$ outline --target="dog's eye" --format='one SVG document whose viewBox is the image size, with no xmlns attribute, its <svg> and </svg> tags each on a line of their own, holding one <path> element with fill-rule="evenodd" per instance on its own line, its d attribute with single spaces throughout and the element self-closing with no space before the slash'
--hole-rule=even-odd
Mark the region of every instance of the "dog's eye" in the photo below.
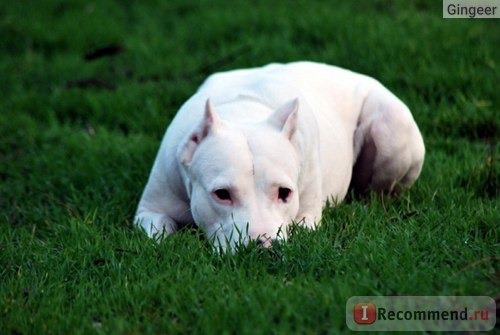
<svg viewBox="0 0 500 335">
<path fill-rule="evenodd" d="M 222 200 L 231 200 L 230 192 L 226 189 L 218 189 L 213 192 L 217 199 Z"/>
<path fill-rule="evenodd" d="M 291 193 L 291 191 L 289 188 L 281 187 L 280 187 L 278 191 L 278 196 L 279 200 L 280 200 L 285 203 L 287 202 Z"/>
</svg>

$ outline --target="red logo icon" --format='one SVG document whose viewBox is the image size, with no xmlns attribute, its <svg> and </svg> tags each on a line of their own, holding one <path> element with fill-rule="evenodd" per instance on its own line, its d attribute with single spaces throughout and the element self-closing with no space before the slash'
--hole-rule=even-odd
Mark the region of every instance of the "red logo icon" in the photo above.
<svg viewBox="0 0 500 335">
<path fill-rule="evenodd" d="M 375 322 L 376 320 L 376 306 L 372 303 L 357 303 L 354 307 L 354 321 L 359 324 L 371 324 Z"/>
</svg>

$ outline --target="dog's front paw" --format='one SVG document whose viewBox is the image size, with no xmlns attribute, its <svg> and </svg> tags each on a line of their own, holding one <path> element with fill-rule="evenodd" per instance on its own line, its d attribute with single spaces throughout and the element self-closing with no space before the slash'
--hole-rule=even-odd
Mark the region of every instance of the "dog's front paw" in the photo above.
<svg viewBox="0 0 500 335">
<path fill-rule="evenodd" d="M 135 224 L 143 229 L 143 230 L 148 236 L 148 237 L 160 240 L 164 237 L 174 232 L 176 227 L 175 222 L 169 217 L 165 214 L 149 212 L 138 212 L 134 220 Z"/>
<path fill-rule="evenodd" d="M 296 220 L 297 224 L 311 229 L 315 229 L 318 227 L 319 223 L 315 216 L 312 215 L 307 213 L 303 213 L 303 214 L 298 215 Z"/>
</svg>

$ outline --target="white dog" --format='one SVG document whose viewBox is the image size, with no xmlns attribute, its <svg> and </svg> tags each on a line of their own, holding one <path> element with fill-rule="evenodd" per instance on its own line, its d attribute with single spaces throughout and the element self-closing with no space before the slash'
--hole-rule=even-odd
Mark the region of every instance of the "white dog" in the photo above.
<svg viewBox="0 0 500 335">
<path fill-rule="evenodd" d="M 268 247 L 276 237 L 286 237 L 287 225 L 294 221 L 309 227 L 315 227 L 321 219 L 322 207 L 328 199 L 339 203 L 345 196 L 351 183 L 359 193 L 370 189 L 377 192 L 392 193 L 413 183 L 419 175 L 423 164 L 425 149 L 420 132 L 408 108 L 378 81 L 366 76 L 328 65 L 309 62 L 298 62 L 287 64 L 273 64 L 260 68 L 230 71 L 211 75 L 194 95 L 183 105 L 166 132 L 136 213 L 135 223 L 143 228 L 150 237 L 170 234 L 188 224 L 194 224 L 203 229 L 207 236 L 224 249 L 233 247 L 237 243 L 254 239 Z"/>
</svg>

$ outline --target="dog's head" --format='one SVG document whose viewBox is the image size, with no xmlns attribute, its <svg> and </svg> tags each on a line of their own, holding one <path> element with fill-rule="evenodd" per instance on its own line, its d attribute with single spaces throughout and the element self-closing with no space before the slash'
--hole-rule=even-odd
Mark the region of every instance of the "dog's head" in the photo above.
<svg viewBox="0 0 500 335">
<path fill-rule="evenodd" d="M 297 127 L 298 100 L 293 100 L 275 111 L 265 121 L 248 125 L 237 125 L 222 120 L 208 100 L 203 118 L 179 148 L 178 156 L 186 181 L 192 215 L 197 225 L 204 230 L 207 236 L 224 249 L 233 247 L 237 243 L 247 243 L 251 238 L 269 247 L 272 240 L 281 237 L 286 237 L 286 228 L 296 216 L 299 209 L 299 198 L 298 181 L 300 165 L 300 159 L 294 139 Z"/>
</svg>

